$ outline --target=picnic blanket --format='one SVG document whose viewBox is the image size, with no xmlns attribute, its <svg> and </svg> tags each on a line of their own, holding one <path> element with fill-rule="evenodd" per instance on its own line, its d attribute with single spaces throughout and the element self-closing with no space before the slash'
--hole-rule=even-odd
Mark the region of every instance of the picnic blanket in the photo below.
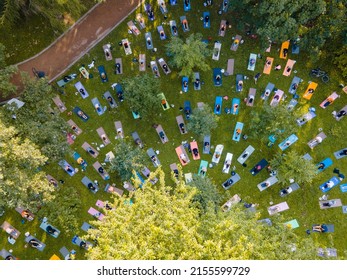
<svg viewBox="0 0 347 280">
<path fill-rule="evenodd" d="M 333 92 L 330 96 L 325 99 L 320 105 L 320 107 L 324 109 L 333 103 L 339 96 L 336 92 Z"/>
<path fill-rule="evenodd" d="M 267 57 L 265 63 L 263 73 L 269 75 L 271 72 L 272 67 L 274 59 L 275 58 L 269 57 Z"/>
<path fill-rule="evenodd" d="M 280 54 L 280 58 L 283 59 L 287 59 L 287 53 L 288 55 L 290 41 L 289 40 L 284 42 L 283 42 L 281 46 Z"/>
<path fill-rule="evenodd" d="M 106 108 L 101 107 L 100 103 L 97 97 L 96 97 L 91 100 L 94 107 L 94 108 L 99 116 L 103 114 L 106 110 L 108 108 L 104 107 Z"/>
<path fill-rule="evenodd" d="M 263 159 L 255 165 L 250 171 L 253 176 L 257 175 L 262 169 L 269 165 L 268 161 L 264 159 Z"/>
<path fill-rule="evenodd" d="M 73 110 L 73 111 L 81 120 L 85 122 L 89 120 L 89 116 L 80 108 L 77 105 Z"/>
<path fill-rule="evenodd" d="M 240 122 L 237 122 L 235 126 L 235 127 L 232 139 L 233 140 L 237 142 L 239 142 L 239 141 L 241 137 L 242 131 L 244 124 Z"/>
<path fill-rule="evenodd" d="M 303 98 L 308 99 L 306 100 L 310 100 L 312 97 L 318 85 L 318 84 L 314 82 L 310 82 L 303 96 Z"/>
<path fill-rule="evenodd" d="M 150 148 L 147 150 L 147 154 L 150 158 L 154 166 L 157 167 L 161 164 L 156 154 L 153 149 L 154 148 Z"/>
<path fill-rule="evenodd" d="M 298 138 L 295 134 L 293 134 L 291 135 L 284 140 L 284 141 L 279 144 L 279 148 L 283 151 L 285 150 L 299 139 Z"/>
<path fill-rule="evenodd" d="M 204 177 L 206 176 L 206 174 L 208 166 L 208 162 L 204 160 L 201 160 L 201 161 L 198 171 L 198 175 Z"/>
<path fill-rule="evenodd" d="M 271 104 L 269 105 L 274 107 L 278 105 L 282 98 L 284 94 L 284 92 L 282 90 L 278 89 L 275 92 L 275 94 L 272 99 L 270 103 Z"/>
<path fill-rule="evenodd" d="M 248 97 L 246 102 L 246 106 L 253 106 L 254 104 L 255 97 L 256 93 L 256 89 L 254 88 L 250 88 L 249 91 Z"/>
<path fill-rule="evenodd" d="M 57 238 L 59 236 L 60 232 L 58 229 L 45 221 L 44 223 L 44 221 L 40 224 L 40 228 L 44 230 L 46 232 L 51 236 L 54 236 L 52 237 Z"/>
<path fill-rule="evenodd" d="M 230 169 L 233 156 L 233 154 L 228 152 L 226 156 L 226 159 L 225 159 L 223 167 L 222 172 L 227 174 L 227 172 L 228 174 Z"/>
<path fill-rule="evenodd" d="M 75 174 L 75 170 L 66 160 L 62 160 L 60 161 L 59 161 L 58 165 L 62 167 L 66 173 L 67 173 L 71 176 L 74 176 Z"/>
<path fill-rule="evenodd" d="M 25 242 L 29 243 L 29 241 L 34 240 L 40 244 L 38 247 L 32 247 L 40 251 L 43 251 L 46 246 L 45 244 L 33 236 L 31 235 L 30 235 L 25 238 Z"/>
<path fill-rule="evenodd" d="M 275 86 L 274 84 L 269 82 L 266 87 L 264 92 L 262 93 L 261 97 L 263 100 L 267 100 L 269 97 L 272 91 L 274 90 Z"/>
<path fill-rule="evenodd" d="M 242 36 L 238 35 L 236 35 L 232 44 L 231 45 L 230 49 L 233 51 L 237 51 L 239 45 L 241 40 L 242 40 Z"/>
<path fill-rule="evenodd" d="M 84 176 L 81 181 L 89 190 L 95 194 L 99 189 L 97 185 L 91 180 L 86 176 Z"/>
<path fill-rule="evenodd" d="M 111 142 L 105 132 L 103 128 L 101 127 L 100 127 L 96 130 L 103 143 L 105 146 L 111 143 Z"/>
<path fill-rule="evenodd" d="M 251 71 L 254 71 L 256 63 L 257 57 L 257 55 L 253 53 L 251 53 L 249 58 L 248 65 L 247 69 Z"/>
<path fill-rule="evenodd" d="M 164 144 L 169 141 L 169 140 L 166 135 L 161 125 L 158 125 L 156 128 L 157 133 L 162 143 Z"/>
<path fill-rule="evenodd" d="M 212 58 L 214 60 L 219 60 L 221 48 L 221 43 L 219 42 L 215 42 L 213 51 Z"/>
<path fill-rule="evenodd" d="M 290 76 L 291 73 L 295 63 L 297 62 L 294 60 L 288 59 L 288 60 L 284 69 L 283 74 L 285 76 Z"/>
<path fill-rule="evenodd" d="M 333 177 L 319 186 L 320 190 L 324 193 L 328 192 L 330 190 L 334 187 L 338 185 L 340 182 L 340 180 L 335 176 Z"/>
<path fill-rule="evenodd" d="M 255 150 L 253 146 L 249 145 L 242 153 L 237 160 L 240 164 L 244 164 L 251 155 Z"/>
<path fill-rule="evenodd" d="M 65 105 L 62 101 L 59 96 L 55 96 L 57 97 L 52 98 L 53 101 L 58 108 L 60 112 L 63 112 L 67 110 L 65 109 L 67 109 Z"/>
<path fill-rule="evenodd" d="M 93 166 L 100 176 L 105 180 L 109 180 L 110 178 L 109 174 L 107 172 L 101 165 L 98 161 L 94 163 Z M 100 167 L 102 167 L 103 172 L 102 174 L 99 170 Z"/>
<path fill-rule="evenodd" d="M 289 207 L 287 203 L 288 202 L 284 202 L 268 207 L 268 212 L 270 215 L 274 215 L 275 214 L 289 209 Z"/>
<path fill-rule="evenodd" d="M 225 145 L 219 144 L 218 144 L 215 149 L 215 151 L 212 158 L 212 162 L 216 164 L 218 164 L 220 160 L 222 152 L 223 152 L 224 146 Z"/>
<path fill-rule="evenodd" d="M 84 142 L 82 146 L 83 149 L 87 152 L 93 157 L 96 158 L 98 155 L 99 154 L 97 150 L 94 149 L 91 145 L 86 142 Z"/>
<path fill-rule="evenodd" d="M 186 151 L 185 150 L 185 149 L 183 145 L 177 146 L 175 150 L 178 157 L 182 165 L 183 166 L 187 165 L 190 161 L 190 160 Z"/>
<path fill-rule="evenodd" d="M 222 187 L 226 190 L 230 189 L 230 187 L 231 187 L 241 179 L 239 175 L 240 174 L 235 173 L 235 175 L 233 175 L 222 184 Z"/>
<path fill-rule="evenodd" d="M 222 103 L 223 99 L 222 96 L 217 96 L 215 99 L 214 113 L 217 115 L 220 115 L 222 111 Z"/>
<path fill-rule="evenodd" d="M 325 209 L 337 207 L 342 207 L 342 204 L 341 199 L 329 199 L 331 200 L 327 200 L 319 201 L 320 209 Z"/>
<path fill-rule="evenodd" d="M 347 155 L 347 147 L 345 148 L 340 150 L 336 152 L 334 152 L 334 155 L 336 159 L 340 159 L 346 157 Z"/>
<path fill-rule="evenodd" d="M 210 152 L 210 140 L 211 136 L 210 135 L 206 135 L 204 136 L 203 145 L 203 154 L 209 154 Z"/>
<path fill-rule="evenodd" d="M 323 132 L 321 132 L 317 135 L 314 138 L 308 142 L 308 146 L 312 149 L 319 144 L 327 137 L 325 133 Z"/>
<path fill-rule="evenodd" d="M 300 118 L 297 119 L 297 122 L 299 126 L 302 126 L 303 125 L 315 117 L 316 117 L 316 114 L 313 112 L 311 111 L 307 113 Z"/>
<path fill-rule="evenodd" d="M 278 178 L 276 176 L 272 176 L 270 177 L 257 185 L 257 186 L 260 191 L 263 191 L 273 185 L 277 183 L 278 182 Z"/>
</svg>

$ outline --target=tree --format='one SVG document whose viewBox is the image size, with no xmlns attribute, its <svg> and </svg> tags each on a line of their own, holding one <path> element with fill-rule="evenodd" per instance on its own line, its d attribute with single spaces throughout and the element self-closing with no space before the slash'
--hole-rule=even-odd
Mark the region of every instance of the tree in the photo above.
<svg viewBox="0 0 347 280">
<path fill-rule="evenodd" d="M 93 247 L 85 253 L 88 259 L 159 260 L 163 259 L 174 260 L 197 259 L 195 260 L 242 259 L 316 259 L 316 249 L 311 239 L 300 239 L 293 230 L 289 230 L 280 223 L 270 227 L 257 222 L 258 217 L 249 215 L 240 207 L 234 207 L 230 212 L 215 211 L 214 207 L 208 206 L 205 213 L 200 212 L 191 202 L 198 191 L 193 187 L 187 187 L 182 179 L 174 188 L 166 185 L 163 171 L 158 168 L 155 174 L 160 178 L 155 187 L 148 182 L 134 193 L 133 204 L 124 203 L 127 198 L 116 198 L 114 205 L 117 211 L 108 211 L 103 221 L 92 221 L 96 228 L 88 231 L 88 235 L 82 238 L 97 241 L 98 246 Z M 290 251 L 294 243 L 297 251 Z"/>
<path fill-rule="evenodd" d="M 47 18 L 54 29 L 63 30 L 65 26 L 63 20 L 64 15 L 68 15 L 75 19 L 77 19 L 86 8 L 80 0 L 59 1 L 43 0 L 33 0 L 29 1 L 23 0 L 4 0 L 2 4 L 1 10 L 0 25 L 8 27 L 13 27 L 14 25 L 25 17 L 28 17 L 34 14 L 39 14 Z"/>
<path fill-rule="evenodd" d="M 57 189 L 55 196 L 55 199 L 50 201 L 40 210 L 39 214 L 42 216 L 46 216 L 50 222 L 52 224 L 67 234 L 73 234 L 79 229 L 80 225 L 80 221 L 78 218 L 80 215 L 82 208 L 82 204 L 80 196 L 76 188 L 69 186 L 65 186 Z"/>
<path fill-rule="evenodd" d="M 64 157 L 65 153 L 69 151 L 69 146 L 66 140 L 66 132 L 70 130 L 70 129 L 66 122 L 59 114 L 57 109 L 53 110 L 51 107 L 52 99 L 52 90 L 46 79 L 29 79 L 26 75 L 24 78 L 25 83 L 25 87 L 21 97 L 22 101 L 26 103 L 23 107 L 14 110 L 17 119 L 12 119 L 12 114 L 3 114 L 7 124 L 15 126 L 19 133 L 23 138 L 26 137 L 39 146 L 43 154 L 53 161 L 58 160 Z"/>
<path fill-rule="evenodd" d="M 211 108 L 205 105 L 201 108 L 195 108 L 192 112 L 191 117 L 190 115 L 190 120 L 187 125 L 187 129 L 192 132 L 199 136 L 200 139 L 202 140 L 205 135 L 209 135 L 213 129 L 217 128 L 217 124 L 218 120 L 217 116 L 212 112 Z"/>
<path fill-rule="evenodd" d="M 291 111 L 287 110 L 286 105 L 279 105 L 276 107 L 272 107 L 268 104 L 264 104 L 263 108 L 260 108 L 260 110 L 253 110 L 251 113 L 252 122 L 250 123 L 249 136 L 255 139 L 260 139 L 264 142 L 267 142 L 270 135 L 274 135 L 277 139 L 283 132 L 287 135 L 293 134 L 297 131 L 298 127 L 296 123 L 296 115 Z"/>
<path fill-rule="evenodd" d="M 334 64 L 341 70 L 341 75 L 346 78 L 347 76 L 347 47 L 345 44 L 345 46 L 335 52 Z"/>
<path fill-rule="evenodd" d="M 198 190 L 194 197 L 193 196 L 193 201 L 197 203 L 197 207 L 200 208 L 201 212 L 203 212 L 207 211 L 207 209 L 210 202 L 216 210 L 218 208 L 221 202 L 221 199 L 219 195 L 217 190 L 217 186 L 212 182 L 210 178 L 206 177 L 198 176 L 194 176 L 193 179 L 192 183 L 190 185 Z"/>
<path fill-rule="evenodd" d="M 35 212 L 38 207 L 54 198 L 53 194 L 54 188 L 49 183 L 44 172 L 38 171 L 38 168 L 45 164 L 47 158 L 43 156 L 37 146 L 32 143 L 29 139 L 22 139 L 14 127 L 5 125 L 2 121 L 2 115 L 0 115 L 0 201 L 0 206 L 5 206 L 10 208 L 21 207 L 29 208 Z"/>
<path fill-rule="evenodd" d="M 161 100 L 157 95 L 160 93 L 160 82 L 153 75 L 145 74 L 142 75 L 124 79 L 123 82 L 124 88 L 124 92 L 129 105 L 132 111 L 137 112 L 142 116 L 155 115 L 160 108 Z"/>
<path fill-rule="evenodd" d="M 184 41 L 178 37 L 172 37 L 166 47 L 167 52 L 172 56 L 171 63 L 176 67 L 180 69 L 179 76 L 189 76 L 193 77 L 194 73 L 194 70 L 206 71 L 210 69 L 209 65 L 206 61 L 206 57 L 210 56 L 213 53 L 208 49 L 206 44 L 202 41 L 202 35 L 198 33 L 196 34 L 192 34 Z"/>
<path fill-rule="evenodd" d="M 0 45 L 0 91 L 1 93 L 0 98 L 4 98 L 11 94 L 15 93 L 16 91 L 16 86 L 12 84 L 10 80 L 13 74 L 17 72 L 17 70 L 18 70 L 16 66 L 7 66 L 5 60 L 5 48 L 1 43 Z"/>
<path fill-rule="evenodd" d="M 141 150 L 138 146 L 135 148 L 124 140 L 120 139 L 118 143 L 115 146 L 114 150 L 115 154 L 115 158 L 110 161 L 110 172 L 117 172 L 123 181 L 129 181 L 132 176 L 133 178 L 133 171 L 140 171 L 144 166 L 145 160 L 146 162 L 146 157 L 142 149 Z"/>
<path fill-rule="evenodd" d="M 290 179 L 294 179 L 298 184 L 308 183 L 312 183 L 313 179 L 317 174 L 317 166 L 310 161 L 305 159 L 295 151 L 291 151 L 285 154 L 277 153 L 274 157 L 270 162 L 270 166 L 277 171 L 277 175 L 276 175 L 280 182 L 284 184 L 288 183 Z"/>
</svg>

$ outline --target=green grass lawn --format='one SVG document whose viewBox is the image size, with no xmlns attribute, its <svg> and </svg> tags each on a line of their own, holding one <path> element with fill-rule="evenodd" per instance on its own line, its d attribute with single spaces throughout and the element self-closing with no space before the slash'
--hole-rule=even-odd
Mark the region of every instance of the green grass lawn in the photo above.
<svg viewBox="0 0 347 280">
<path fill-rule="evenodd" d="M 310 79 L 308 75 L 309 69 L 318 65 L 311 63 L 307 54 L 302 52 L 298 55 L 289 54 L 289 58 L 297 60 L 294 71 L 290 77 L 283 76 L 281 71 L 272 71 L 270 75 L 263 74 L 255 85 L 253 79 L 254 74 L 263 71 L 266 56 L 275 57 L 274 64 L 281 64 L 283 69 L 287 61 L 279 59 L 279 45 L 273 45 L 270 53 L 265 53 L 257 40 L 250 39 L 242 30 L 236 30 L 233 14 L 218 16 L 216 4 L 208 9 L 196 4 L 192 6 L 192 11 L 184 13 L 182 5 L 169 8 L 168 19 L 164 20 L 163 15 L 157 10 L 155 22 L 147 22 L 146 31 L 151 31 L 154 45 L 159 51 L 155 53 L 146 49 L 143 29 L 138 37 L 127 32 L 127 21 L 135 18 L 135 14 L 131 15 L 108 36 L 72 67 L 67 73 L 78 73 L 78 69 L 82 64 L 88 65 L 92 59 L 96 59 L 96 66 L 104 65 L 108 75 L 109 83 L 101 83 L 97 70 L 91 71 L 95 78 L 88 80 L 80 79 L 91 96 L 84 100 L 76 92 L 73 81 L 65 89 L 66 94 L 61 97 L 70 112 L 77 104 L 91 117 L 89 121 L 84 123 L 74 115 L 68 116 L 66 112 L 61 115 L 67 120 L 72 118 L 83 131 L 82 135 L 78 136 L 72 148 L 80 153 L 88 163 L 87 176 L 92 179 L 97 179 L 103 187 L 107 182 L 103 182 L 92 166 L 95 160 L 84 152 L 81 147 L 83 142 L 102 144 L 95 130 L 102 125 L 113 143 L 101 149 L 98 161 L 102 162 L 106 153 L 112 150 L 116 134 L 114 122 L 121 119 L 125 133 L 132 142 L 131 132 L 137 131 L 145 144 L 145 149 L 152 148 L 160 151 L 159 157 L 164 171 L 169 175 L 171 163 L 179 162 L 174 149 L 184 141 L 190 141 L 199 137 L 191 133 L 180 135 L 175 117 L 183 113 L 178 110 L 189 99 L 194 109 L 199 101 L 213 107 L 216 96 L 229 96 L 229 101 L 223 101 L 223 112 L 226 105 L 230 107 L 232 98 L 237 97 L 243 100 L 248 94 L 249 87 L 255 87 L 257 91 L 254 108 L 248 107 L 241 101 L 240 111 L 238 116 L 222 114 L 219 118 L 218 128 L 211 134 L 212 145 L 223 144 L 224 150 L 220 163 L 207 171 L 207 175 L 219 186 L 219 192 L 224 202 L 236 193 L 249 202 L 258 203 L 262 218 L 268 217 L 267 208 L 270 202 L 277 203 L 286 201 L 291 209 L 280 214 L 285 222 L 296 218 L 301 226 L 295 230 L 299 235 L 306 236 L 305 231 L 316 223 L 333 223 L 336 231 L 332 234 L 312 234 L 306 238 L 317 238 L 323 246 L 332 246 L 338 249 L 339 257 L 347 247 L 345 240 L 346 219 L 340 207 L 324 210 L 319 209 L 318 198 L 323 195 L 318 186 L 333 176 L 332 169 L 337 166 L 343 174 L 347 174 L 346 159 L 336 160 L 332 152 L 346 147 L 345 119 L 337 123 L 331 115 L 331 111 L 340 109 L 347 103 L 347 97 L 338 86 L 341 81 L 339 74 L 333 67 L 330 61 L 322 61 L 318 64 L 330 73 L 330 81 L 327 85 L 317 80 L 319 85 L 310 102 L 301 98 L 296 110 L 304 115 L 310 106 L 316 108 L 317 117 L 301 127 L 297 134 L 300 139 L 287 150 L 297 150 L 301 155 L 309 152 L 315 163 L 327 157 L 333 158 L 334 165 L 318 175 L 311 185 L 301 185 L 301 189 L 284 198 L 279 197 L 279 190 L 288 185 L 275 185 L 260 193 L 256 185 L 268 177 L 266 170 L 254 177 L 248 171 L 262 158 L 269 160 L 279 150 L 278 145 L 288 134 L 279 139 L 271 149 L 256 139 L 243 140 L 236 142 L 231 140 L 235 125 L 237 121 L 244 123 L 244 133 L 249 133 L 250 115 L 251 110 L 262 110 L 261 94 L 268 82 L 274 83 L 276 87 L 283 90 L 288 95 L 285 104 L 291 99 L 288 89 L 294 75 L 304 79 L 297 91 L 301 97 Z M 155 118 L 134 120 L 126 100 L 115 109 L 110 110 L 101 116 L 97 116 L 90 99 L 97 96 L 103 106 L 107 103 L 102 97 L 104 92 L 111 89 L 111 83 L 122 82 L 123 78 L 141 74 L 138 70 L 138 64 L 131 61 L 141 53 L 146 53 L 147 65 L 150 60 L 162 57 L 168 61 L 165 51 L 166 41 L 160 41 L 155 27 L 162 24 L 168 37 L 171 36 L 168 22 L 175 18 L 179 28 L 179 35 L 184 38 L 193 32 L 203 34 L 206 39 L 210 37 L 209 48 L 213 48 L 214 41 L 221 40 L 222 46 L 219 62 L 208 58 L 211 67 L 210 71 L 200 73 L 203 83 L 201 91 L 194 91 L 191 81 L 188 93 L 181 94 L 181 80 L 177 73 L 177 69 L 167 76 L 160 70 L 161 89 L 165 94 L 169 103 L 175 107 L 163 112 L 159 103 Z M 39 219 L 21 224 L 21 216 L 13 211 L 9 211 L 0 219 L 0 223 L 7 220 L 24 234 L 28 230 L 48 245 L 42 253 L 26 247 L 22 235 L 14 246 L 7 243 L 5 231 L 0 232 L 0 248 L 13 249 L 14 255 L 22 259 L 47 259 L 54 253 L 60 256 L 59 250 L 63 245 L 70 249 L 77 249 L 77 258 L 84 259 L 83 251 L 71 243 L 72 234 L 61 234 L 58 239 L 47 236 L 39 227 Z M 71 178 L 54 162 L 47 166 L 47 172 L 57 179 L 65 179 L 65 184 L 59 187 L 77 189 L 84 207 L 79 218 L 80 224 L 92 218 L 87 212 L 90 206 L 94 206 L 97 199 L 105 200 L 110 199 L 109 195 L 101 190 L 95 196 L 80 182 L 85 174 L 81 171 Z M 231 175 L 222 173 L 223 164 L 227 151 L 234 154 L 232 165 L 241 176 L 241 181 L 226 192 L 220 185 Z M 220 88 L 213 85 L 212 67 L 226 68 L 228 58 L 235 58 L 235 71 L 233 76 L 223 77 L 223 84 Z M 113 45 L 112 58 L 122 57 L 124 75 L 114 75 L 114 61 L 106 61 L 101 47 L 105 42 Z M 247 162 L 248 166 L 244 168 L 236 160 L 245 148 L 250 144 L 257 149 Z M 318 134 L 321 128 L 328 135 L 327 139 L 311 151 L 307 145 L 308 141 Z M 263 58 L 257 60 L 255 72 L 246 70 L 250 52 L 263 54 Z M 319 104 L 334 91 L 342 96 L 326 109 L 319 108 Z M 245 41 L 235 53 L 230 50 L 231 37 L 237 34 L 242 35 Z M 244 91 L 237 93 L 235 87 L 235 76 L 239 73 L 251 77 L 244 82 Z M 169 139 L 168 143 L 162 144 L 153 126 L 154 122 L 162 125 Z M 217 35 L 221 19 L 228 19 L 233 27 L 228 29 L 224 38 Z M 125 56 L 123 49 L 117 43 L 124 38 L 130 39 L 133 55 Z M 204 29 L 200 17 L 205 10 L 211 11 L 211 29 Z M 197 173 L 201 161 L 193 161 L 190 155 L 191 162 L 183 168 L 184 173 Z M 191 31 L 184 34 L 179 23 L 179 16 L 186 14 Z M 346 205 L 346 194 L 342 194 L 338 186 L 328 193 L 330 198 L 341 198 Z M 119 187 L 123 184 L 115 174 L 111 174 L 111 181 Z M 78 167 L 70 155 L 65 157 L 71 165 Z M 201 154 L 201 158 L 210 162 L 212 156 Z M 339 127 L 341 130 L 337 137 L 330 133 Z M 153 166 L 148 158 L 148 167 L 153 170 Z M 200 153 L 203 142 L 199 141 Z M 78 235 L 84 235 L 81 230 Z"/>
</svg>

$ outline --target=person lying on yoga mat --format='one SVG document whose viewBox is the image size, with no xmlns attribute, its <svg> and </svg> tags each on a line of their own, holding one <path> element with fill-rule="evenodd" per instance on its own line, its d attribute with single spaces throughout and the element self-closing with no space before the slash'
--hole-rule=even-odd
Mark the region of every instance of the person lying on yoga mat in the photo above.
<svg viewBox="0 0 347 280">
<path fill-rule="evenodd" d="M 267 182 L 261 183 L 261 187 L 264 188 L 265 188 L 270 186 L 270 182 L 266 181 Z"/>
<path fill-rule="evenodd" d="M 87 119 L 87 116 L 80 110 L 79 109 L 77 113 L 78 115 L 79 116 L 84 119 Z"/>
<path fill-rule="evenodd" d="M 325 166 L 325 165 L 322 161 L 318 166 L 318 170 L 324 170 Z"/>
<path fill-rule="evenodd" d="M 334 182 L 330 180 L 326 183 L 325 184 L 322 188 L 323 190 L 332 188 L 334 186 Z"/>
<path fill-rule="evenodd" d="M 322 225 L 317 225 L 312 227 L 312 230 L 318 232 L 322 232 L 322 233 L 327 231 L 328 229 L 326 225 L 324 224 L 320 224 Z"/>
<path fill-rule="evenodd" d="M 336 204 L 336 201 L 334 200 L 332 201 L 324 202 L 323 201 L 322 206 L 327 207 L 331 207 Z"/>
<path fill-rule="evenodd" d="M 88 187 L 89 190 L 94 191 L 96 190 L 96 188 L 92 183 L 88 183 L 87 187 Z"/>
<path fill-rule="evenodd" d="M 42 244 L 41 244 L 37 241 L 35 239 L 31 239 L 29 242 L 30 245 L 34 248 L 41 248 L 42 246 Z"/>
<path fill-rule="evenodd" d="M 100 174 L 104 174 L 104 170 L 103 167 L 100 166 L 98 169 L 98 171 Z"/>
<path fill-rule="evenodd" d="M 46 230 L 49 234 L 53 235 L 57 235 L 58 232 L 56 232 L 58 231 L 51 226 L 49 224 L 46 228 Z"/>
<path fill-rule="evenodd" d="M 241 129 L 237 128 L 239 129 L 236 129 L 236 134 L 238 137 L 241 133 L 242 132 Z"/>
<path fill-rule="evenodd" d="M 49 181 L 49 183 L 56 187 L 58 186 L 58 184 L 55 180 L 51 178 Z"/>
<path fill-rule="evenodd" d="M 108 102 L 112 105 L 114 105 L 114 104 L 113 100 L 111 96 L 108 96 L 107 98 Z"/>
<path fill-rule="evenodd" d="M 310 88 L 308 91 L 308 93 L 313 94 L 314 93 L 314 89 Z"/>
<path fill-rule="evenodd" d="M 87 149 L 87 153 L 88 151 L 91 155 L 95 155 L 95 151 L 90 147 L 88 147 Z"/>
<path fill-rule="evenodd" d="M 289 49 L 285 48 L 283 50 L 283 57 L 286 57 L 288 52 L 288 50 Z"/>
<path fill-rule="evenodd" d="M 220 112 L 220 108 L 221 110 L 220 106 L 221 107 L 218 103 L 215 108 L 217 113 Z"/>
<path fill-rule="evenodd" d="M 207 170 L 206 166 L 203 166 L 200 171 L 200 175 L 205 175 L 207 171 Z"/>
<path fill-rule="evenodd" d="M 288 187 L 286 188 L 282 190 L 281 190 L 280 194 L 281 196 L 286 195 L 292 192 L 293 191 L 291 187 Z"/>
<path fill-rule="evenodd" d="M 103 141 L 107 141 L 107 138 L 105 134 L 102 134 L 101 137 Z"/>
<path fill-rule="evenodd" d="M 181 159 L 183 163 L 187 163 L 187 159 L 184 153 L 180 154 L 180 159 Z"/>
<path fill-rule="evenodd" d="M 298 84 L 296 83 L 295 82 L 292 86 L 292 90 L 296 90 L 298 88 Z"/>
<path fill-rule="evenodd" d="M 67 164 L 64 169 L 69 173 L 72 173 L 73 172 L 72 168 L 70 168 Z"/>
<path fill-rule="evenodd" d="M 221 78 L 221 76 L 219 75 L 216 76 L 216 81 L 219 82 Z"/>
<path fill-rule="evenodd" d="M 120 63 L 116 63 L 115 65 L 116 69 L 116 73 L 120 73 L 121 71 L 121 67 Z"/>
<path fill-rule="evenodd" d="M 338 154 L 341 156 L 347 155 L 347 149 L 345 149 L 343 150 Z"/>
<path fill-rule="evenodd" d="M 157 158 L 153 155 L 152 157 L 151 155 L 151 159 L 153 163 L 158 164 Z"/>
<path fill-rule="evenodd" d="M 193 151 L 194 156 L 198 156 L 199 154 L 198 149 L 196 148 L 194 148 Z"/>
</svg>

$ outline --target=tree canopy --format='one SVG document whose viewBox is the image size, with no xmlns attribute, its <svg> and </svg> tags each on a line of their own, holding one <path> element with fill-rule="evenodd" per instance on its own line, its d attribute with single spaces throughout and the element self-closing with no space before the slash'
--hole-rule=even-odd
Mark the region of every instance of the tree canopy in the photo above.
<svg viewBox="0 0 347 280">
<path fill-rule="evenodd" d="M 218 117 L 214 114 L 213 113 L 210 107 L 205 105 L 201 108 L 194 108 L 190 117 L 190 120 L 187 125 L 187 129 L 192 132 L 199 136 L 200 139 L 202 140 L 205 135 L 209 135 L 213 129 L 217 128 Z"/>
<path fill-rule="evenodd" d="M 13 27 L 17 23 L 24 18 L 34 14 L 40 14 L 48 19 L 52 27 L 59 30 L 63 30 L 64 28 L 63 16 L 68 15 L 73 18 L 77 19 L 85 9 L 82 1 L 78 0 L 68 0 L 70 1 L 62 0 L 33 0 L 29 1 L 25 0 L 4 0 L 1 7 L 0 14 L 0 25 L 9 27 Z"/>
<path fill-rule="evenodd" d="M 170 41 L 166 46 L 167 53 L 171 56 L 171 63 L 180 70 L 179 73 L 180 76 L 189 76 L 193 77 L 195 71 L 201 70 L 202 71 L 206 71 L 210 69 L 209 65 L 206 61 L 206 57 L 212 54 L 212 51 L 207 48 L 207 44 L 202 41 L 202 35 L 199 33 L 195 34 L 193 33 L 184 41 L 178 37 L 171 37 Z"/>
<path fill-rule="evenodd" d="M 15 66 L 7 66 L 5 60 L 5 48 L 0 42 L 0 91 L 1 93 L 0 97 L 3 98 L 7 96 L 16 92 L 16 86 L 12 84 L 10 80 L 13 74 L 17 72 L 17 67 Z"/>
<path fill-rule="evenodd" d="M 137 112 L 142 116 L 155 115 L 161 107 L 161 99 L 157 96 L 160 92 L 160 82 L 153 75 L 146 74 L 124 79 L 123 81 L 125 98 L 129 105 L 132 111 Z"/>
<path fill-rule="evenodd" d="M 301 184 L 306 183 L 312 183 L 313 179 L 317 174 L 317 166 L 311 161 L 304 159 L 303 156 L 294 151 L 291 151 L 285 154 L 279 153 L 278 152 L 270 162 L 271 167 L 277 171 L 277 176 L 280 182 L 287 184 L 290 179 L 294 179 L 297 183 Z"/>
<path fill-rule="evenodd" d="M 252 122 L 250 123 L 249 136 L 255 139 L 259 139 L 264 142 L 267 142 L 270 135 L 274 135 L 277 139 L 285 132 L 286 136 L 296 132 L 298 128 L 296 122 L 296 118 L 295 114 L 291 111 L 287 109 L 285 105 L 279 105 L 275 107 L 271 107 L 269 104 L 264 104 L 264 107 L 259 110 L 252 110 L 251 114 L 252 118 Z"/>
<path fill-rule="evenodd" d="M 26 104 L 22 107 L 14 110 L 17 119 L 12 119 L 12 114 L 4 114 L 4 120 L 6 120 L 7 124 L 15 126 L 20 136 L 24 138 L 26 137 L 41 148 L 41 152 L 51 160 L 58 160 L 64 157 L 65 153 L 69 151 L 69 146 L 66 140 L 66 132 L 70 129 L 64 119 L 60 115 L 58 109 L 53 110 L 51 107 L 52 99 L 52 90 L 46 79 L 31 79 L 27 77 L 25 79 L 25 87 L 20 99 Z"/>
<path fill-rule="evenodd" d="M 2 115 L 0 115 L 0 206 L 5 206 L 10 208 L 23 207 L 34 209 L 31 211 L 36 211 L 37 207 L 53 199 L 53 188 L 47 180 L 44 172 L 38 171 L 38 168 L 44 165 L 47 160 L 41 153 L 37 146 L 32 143 L 29 139 L 22 139 L 14 127 L 5 125 L 2 121 Z"/>
<path fill-rule="evenodd" d="M 208 206 L 206 211 L 202 212 L 195 206 L 193 199 L 197 192 L 196 188 L 186 186 L 183 179 L 173 188 L 165 184 L 164 174 L 159 168 L 156 172 L 160 182 L 153 186 L 148 182 L 133 194 L 133 204 L 125 203 L 126 198 L 116 198 L 115 205 L 116 211 L 108 211 L 102 222 L 98 221 L 91 222 L 97 228 L 89 230 L 85 239 L 96 240 L 98 245 L 85 252 L 88 259 L 99 260 L 103 259 L 144 260 L 189 260 L 252 259 L 316 259 L 316 251 L 312 239 L 301 239 L 291 230 L 283 226 L 280 222 L 271 227 L 258 222 L 258 215 L 250 215 L 241 207 L 234 207 L 228 212 L 216 211 L 213 206 Z M 297 250 L 292 250 L 294 244 Z"/>
<path fill-rule="evenodd" d="M 144 166 L 146 160 L 146 156 L 141 148 L 137 147 L 135 148 L 131 145 L 125 140 L 120 139 L 116 144 L 114 150 L 115 154 L 115 158 L 110 161 L 110 172 L 116 172 L 120 177 L 124 181 L 129 181 L 133 175 L 134 170 L 139 172 Z"/>
</svg>

